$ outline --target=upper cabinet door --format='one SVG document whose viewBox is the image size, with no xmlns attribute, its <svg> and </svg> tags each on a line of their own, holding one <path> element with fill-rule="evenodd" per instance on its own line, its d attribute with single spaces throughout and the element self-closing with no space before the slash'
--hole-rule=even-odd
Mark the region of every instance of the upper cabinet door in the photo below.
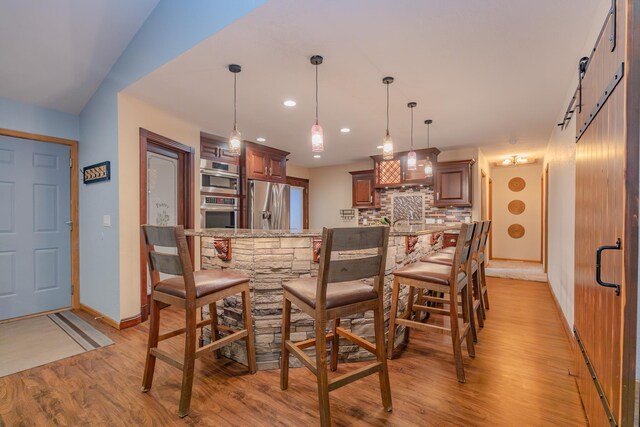
<svg viewBox="0 0 640 427">
<path fill-rule="evenodd" d="M 468 207 L 472 206 L 472 176 L 471 171 L 472 165 L 476 162 L 473 160 L 465 160 L 467 161 L 444 162 L 438 163 L 435 174 L 435 192 L 434 205 L 441 207 L 453 206 L 464 207 Z"/>
<path fill-rule="evenodd" d="M 232 164 L 239 164 L 239 156 L 234 156 L 229 153 L 228 141 L 222 139 L 213 135 L 201 133 L 201 152 L 200 154 L 201 158 Z"/>
<path fill-rule="evenodd" d="M 397 158 L 392 160 L 382 160 L 375 163 L 375 183 L 377 187 L 393 187 L 401 185 L 403 176 L 402 163 L 401 159 Z"/>
<path fill-rule="evenodd" d="M 410 184 L 429 185 L 433 185 L 435 168 L 436 168 L 437 156 L 429 153 L 421 152 L 421 150 L 416 150 L 417 158 L 416 170 L 408 170 L 407 160 L 408 156 L 404 156 L 403 160 L 404 172 L 404 176 L 403 183 Z M 429 176 L 426 169 L 428 161 L 431 161 L 432 168 L 431 175 Z"/>
<path fill-rule="evenodd" d="M 352 208 L 374 208 L 379 207 L 379 193 L 375 189 L 375 185 L 374 170 L 367 170 L 363 171 L 358 171 L 350 172 L 352 175 Z"/>
<path fill-rule="evenodd" d="M 246 152 L 246 157 L 247 179 L 257 179 L 264 180 L 268 178 L 268 157 L 267 153 L 262 151 L 247 147 Z"/>
<path fill-rule="evenodd" d="M 286 182 L 286 156 L 276 153 L 270 153 L 269 156 L 268 166 L 268 170 L 270 181 L 279 182 Z"/>
</svg>

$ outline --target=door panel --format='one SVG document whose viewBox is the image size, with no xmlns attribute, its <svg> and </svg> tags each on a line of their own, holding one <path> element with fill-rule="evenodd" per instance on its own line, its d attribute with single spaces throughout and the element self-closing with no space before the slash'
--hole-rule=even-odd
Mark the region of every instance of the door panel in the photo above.
<svg viewBox="0 0 640 427">
<path fill-rule="evenodd" d="M 0 137 L 0 218 L 0 320 L 68 307 L 71 303 L 71 229 L 65 222 L 70 220 L 70 150 L 68 146 L 7 137 Z"/>
<path fill-rule="evenodd" d="M 623 250 L 608 250 L 602 253 L 600 268 L 602 281 L 621 285 L 621 294 L 617 295 L 615 289 L 601 286 L 596 282 L 596 252 L 600 246 L 613 245 L 621 238 L 623 249 L 634 239 L 625 227 L 625 217 L 633 214 L 626 211 L 628 161 L 638 162 L 627 158 L 627 119 L 625 115 L 627 76 L 620 76 L 618 71 L 625 59 L 625 29 L 626 1 L 617 1 L 616 49 L 612 52 L 609 41 L 613 20 L 609 18 L 582 80 L 581 110 L 577 107 L 576 116 L 577 131 L 588 125 L 578 140 L 576 146 L 576 212 L 575 235 L 575 307 L 574 330 L 584 353 L 578 348 L 576 352 L 577 382 L 585 409 L 591 426 L 628 425 L 624 417 L 623 385 L 628 374 L 624 369 L 625 363 L 624 351 L 625 339 L 623 332 L 625 327 L 624 306 L 628 295 L 633 295 L 636 278 L 625 277 Z M 606 87 L 617 78 L 621 81 L 612 91 Z M 600 100 L 606 90 L 608 97 L 604 103 Z M 627 261 L 637 264 L 638 259 Z M 599 111 L 593 109 L 603 104 Z M 602 389 L 601 396 L 596 384 Z M 612 415 L 611 421 L 606 411 Z"/>
</svg>

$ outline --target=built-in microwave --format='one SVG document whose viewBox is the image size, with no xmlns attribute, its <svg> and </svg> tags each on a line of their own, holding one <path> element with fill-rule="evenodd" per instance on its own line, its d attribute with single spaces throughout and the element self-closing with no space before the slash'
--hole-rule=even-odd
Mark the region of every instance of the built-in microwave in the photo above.
<svg viewBox="0 0 640 427">
<path fill-rule="evenodd" d="M 239 214 L 238 198 L 234 197 L 223 197 L 217 196 L 201 195 L 201 228 L 238 228 Z"/>
<path fill-rule="evenodd" d="M 238 165 L 217 162 L 205 159 L 201 159 L 200 164 L 201 192 L 229 194 L 239 194 L 239 183 L 240 179 Z"/>
</svg>

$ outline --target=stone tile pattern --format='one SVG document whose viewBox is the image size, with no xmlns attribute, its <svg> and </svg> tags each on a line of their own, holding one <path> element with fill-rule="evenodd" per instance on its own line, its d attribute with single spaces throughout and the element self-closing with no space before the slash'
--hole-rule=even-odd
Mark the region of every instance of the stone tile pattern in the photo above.
<svg viewBox="0 0 640 427">
<path fill-rule="evenodd" d="M 404 193 L 399 193 L 393 194 L 391 203 L 392 209 L 391 221 L 402 220 L 409 220 L 412 224 L 416 222 L 422 224 L 424 223 L 424 194 L 408 193 Z"/>
<path fill-rule="evenodd" d="M 216 257 L 212 238 L 202 237 L 202 269 L 230 269 L 250 277 L 258 369 L 278 369 L 281 343 L 282 283 L 293 279 L 318 276 L 318 265 L 312 261 L 312 237 L 242 238 L 232 240 L 233 256 L 231 261 L 225 262 Z M 384 287 L 385 324 L 388 324 L 394 268 L 417 261 L 420 257 L 442 247 L 442 233 L 438 233 L 439 239 L 431 246 L 432 234 L 420 235 L 415 252 L 405 255 L 405 236 L 390 237 L 387 258 Z M 242 299 L 238 294 L 217 303 L 218 320 L 220 324 L 242 328 Z M 341 327 L 374 342 L 373 312 L 367 312 L 341 319 Z M 314 321 L 293 305 L 292 315 L 291 340 L 298 341 L 314 337 Z M 342 338 L 339 347 L 339 360 L 344 361 L 371 359 L 373 355 Z M 222 349 L 223 355 L 246 365 L 245 343 L 241 339 Z M 403 286 L 400 299 L 400 311 L 406 307 L 408 288 Z M 210 342 L 210 331 L 207 326 L 203 332 L 205 342 Z M 290 363 L 292 367 L 301 367 L 299 361 L 292 357 Z M 404 338 L 404 331 L 398 331 L 396 344 Z M 204 307 L 205 316 L 208 316 L 208 308 Z M 349 254 L 338 254 L 342 259 Z M 314 348 L 307 350 L 313 356 Z"/>
<path fill-rule="evenodd" d="M 453 225 L 461 223 L 465 221 L 465 217 L 471 217 L 471 207 L 451 207 L 441 208 L 433 206 L 434 194 L 432 187 L 412 187 L 401 189 L 382 189 L 380 196 L 381 209 L 359 209 L 358 224 L 363 226 L 365 217 L 369 224 L 378 223 L 382 217 L 386 217 L 393 221 L 399 218 L 404 219 L 408 217 L 399 217 L 397 214 L 412 212 L 419 219 L 423 221 L 427 218 L 441 219 L 445 225 Z M 403 200 L 404 196 L 423 196 L 424 216 L 414 210 L 419 208 L 415 206 L 416 203 L 412 197 L 410 202 Z M 401 202 L 404 206 L 411 205 L 411 208 L 403 208 L 394 213 L 394 202 L 391 200 L 395 198 L 396 205 L 400 199 L 404 201 Z"/>
</svg>

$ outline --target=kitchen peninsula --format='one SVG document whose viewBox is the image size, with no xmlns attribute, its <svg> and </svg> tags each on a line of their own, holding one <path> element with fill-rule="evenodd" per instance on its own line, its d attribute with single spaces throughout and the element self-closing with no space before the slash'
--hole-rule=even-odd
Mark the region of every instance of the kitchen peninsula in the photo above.
<svg viewBox="0 0 640 427">
<path fill-rule="evenodd" d="M 281 314 L 282 306 L 282 283 L 296 278 L 317 276 L 318 268 L 317 257 L 320 251 L 322 230 L 269 230 L 247 229 L 218 229 L 187 230 L 187 235 L 201 237 L 201 269 L 231 269 L 251 278 L 252 305 L 255 330 L 257 363 L 260 370 L 279 368 Z M 450 233 L 458 227 L 432 225 L 391 228 L 387 258 L 384 290 L 385 306 L 385 318 L 388 319 L 391 302 L 392 274 L 394 269 L 415 261 L 425 255 L 442 247 L 444 231 Z M 239 295 L 227 299 L 218 305 L 218 322 L 223 325 L 236 326 L 242 319 L 242 302 Z M 342 320 L 341 326 L 372 341 L 374 336 L 372 312 Z M 313 320 L 293 307 L 291 335 L 294 341 L 302 340 L 313 337 Z M 345 342 L 340 348 L 340 360 L 354 361 L 372 357 L 369 352 Z M 246 353 L 243 347 L 245 342 L 236 341 L 222 350 L 224 355 L 245 364 Z M 400 299 L 400 310 L 406 305 L 408 291 L 405 287 Z M 398 342 L 404 338 L 402 332 L 398 337 Z M 293 357 L 291 363 L 297 363 Z"/>
</svg>

